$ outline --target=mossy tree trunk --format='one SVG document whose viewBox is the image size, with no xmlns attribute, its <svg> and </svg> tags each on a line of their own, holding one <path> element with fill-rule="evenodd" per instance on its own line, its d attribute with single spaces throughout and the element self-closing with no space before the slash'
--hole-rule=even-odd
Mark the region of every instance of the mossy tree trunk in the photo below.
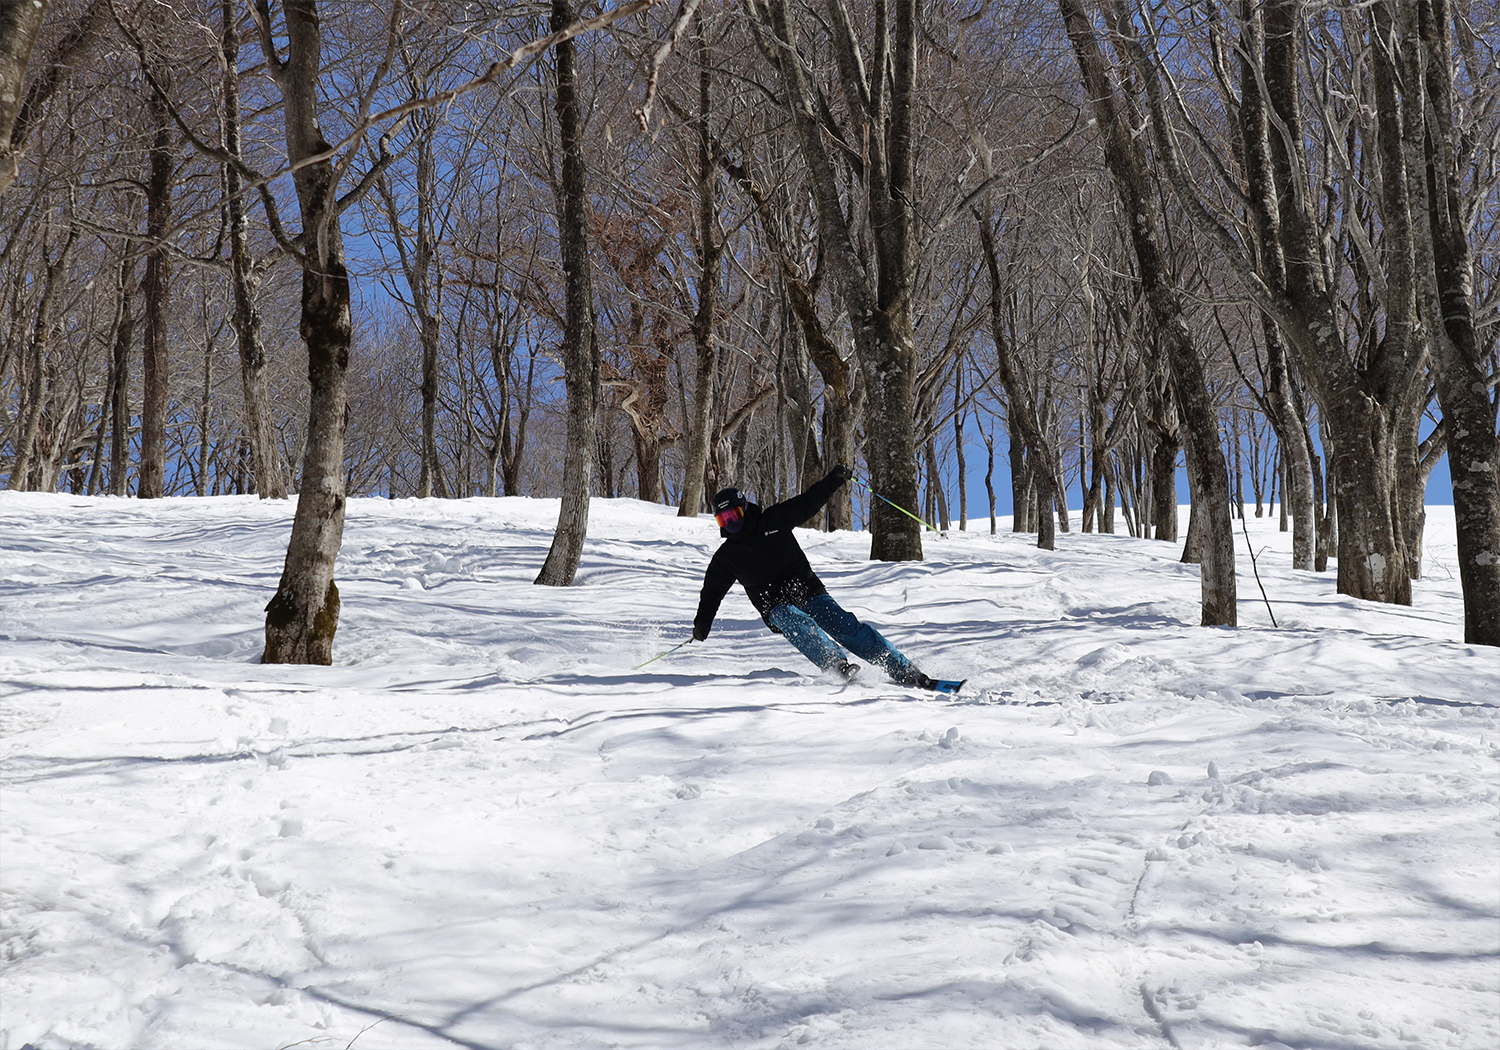
<svg viewBox="0 0 1500 1050">
<path fill-rule="evenodd" d="M 318 83 L 321 67 L 321 33 L 316 0 L 284 0 L 286 59 L 279 55 L 270 23 L 257 19 L 267 63 L 284 99 L 287 147 L 301 213 L 300 261 L 303 268 L 300 333 L 307 348 L 310 401 L 308 430 L 293 526 L 280 583 L 266 609 L 264 663 L 330 664 L 341 604 L 333 573 L 342 538 L 346 508 L 343 461 L 347 405 L 347 378 L 352 332 L 350 289 L 338 216 L 336 171 L 318 121 Z"/>
</svg>

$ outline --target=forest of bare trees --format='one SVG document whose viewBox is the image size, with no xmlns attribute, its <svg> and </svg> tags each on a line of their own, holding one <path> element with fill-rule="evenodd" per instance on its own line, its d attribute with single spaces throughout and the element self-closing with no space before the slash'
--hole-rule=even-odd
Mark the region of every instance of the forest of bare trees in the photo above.
<svg viewBox="0 0 1500 1050">
<path fill-rule="evenodd" d="M 1175 541 L 1203 576 L 1203 624 L 1236 623 L 1235 514 L 1279 513 L 1298 569 L 1336 572 L 1328 586 L 1366 601 L 1409 603 L 1421 565 L 1426 481 L 1445 455 L 1452 481 L 1467 642 L 1500 646 L 1500 7 L 1467 0 L 638 0 L 606 8 L 573 0 L 531 4 L 421 0 L 0 0 L 0 482 L 10 489 L 143 498 L 244 493 L 298 500 L 284 574 L 267 607 L 266 661 L 330 662 L 339 606 L 335 572 L 347 497 L 561 496 L 559 530 L 538 583 L 569 585 L 583 555 L 590 497 L 633 496 L 696 514 L 716 487 L 734 482 L 771 502 L 850 462 L 869 487 L 839 494 L 819 524 L 870 530 L 872 559 L 920 560 L 923 526 L 994 530 L 1000 503 L 1046 548 L 1072 528 Z M 983 481 L 988 506 L 970 507 L 968 480 Z"/>
</svg>

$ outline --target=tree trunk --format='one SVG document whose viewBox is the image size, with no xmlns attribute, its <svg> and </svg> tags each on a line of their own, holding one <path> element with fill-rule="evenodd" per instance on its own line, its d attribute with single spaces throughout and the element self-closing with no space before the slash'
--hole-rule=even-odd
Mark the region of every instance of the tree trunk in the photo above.
<svg viewBox="0 0 1500 1050">
<path fill-rule="evenodd" d="M 1287 474 L 1288 469 L 1282 456 L 1281 446 L 1279 442 L 1273 460 L 1269 482 L 1268 502 L 1271 508 L 1278 512 L 1278 531 L 1283 532 L 1289 531 L 1290 525 L 1285 491 L 1291 487 Z M 1281 497 L 1280 503 L 1277 502 L 1278 486 Z"/>
<path fill-rule="evenodd" d="M 128 381 L 128 354 L 133 326 L 133 292 L 134 255 L 128 249 L 121 252 L 115 280 L 116 309 L 111 323 L 108 344 L 110 352 L 105 393 L 101 403 L 99 425 L 87 489 L 90 494 L 97 494 L 104 487 L 103 480 L 105 469 L 104 445 L 106 429 L 111 433 L 112 445 L 119 435 L 121 428 L 116 414 L 121 402 L 121 389 Z M 113 446 L 111 451 L 109 492 L 114 493 L 114 476 L 116 469 Z M 128 397 L 124 401 L 128 412 Z"/>
<path fill-rule="evenodd" d="M 416 323 L 421 355 L 421 425 L 417 498 L 448 497 L 438 452 L 436 432 L 439 382 L 439 359 L 442 331 L 442 270 L 437 264 L 438 238 L 433 215 L 438 191 L 434 139 L 438 119 L 430 110 L 412 114 L 415 183 L 410 202 L 398 202 L 385 176 L 376 181 L 410 295 L 407 307 Z M 403 220 L 404 203 L 415 209 L 414 225 Z M 423 86 L 411 72 L 413 93 L 420 93 Z"/>
<path fill-rule="evenodd" d="M 1177 460 L 1182 449 L 1176 411 L 1167 391 L 1159 383 L 1153 387 L 1151 395 L 1151 414 L 1147 422 L 1147 428 L 1154 439 L 1150 448 L 1149 474 L 1151 499 L 1150 504 L 1150 517 L 1155 529 L 1155 540 L 1175 543 L 1179 537 L 1179 520 L 1176 481 Z"/>
<path fill-rule="evenodd" d="M 116 388 L 119 378 L 112 353 L 107 362 L 105 385 L 99 408 L 99 413 L 88 475 L 83 490 L 87 495 L 98 495 L 103 487 L 105 457 L 104 452 L 105 437 L 109 427 Z M 119 304 L 117 300 L 116 315 L 109 334 L 108 345 L 112 348 L 117 336 L 119 324 Z"/>
<path fill-rule="evenodd" d="M 985 482 L 990 520 L 990 535 L 997 535 L 998 525 L 996 511 L 996 497 L 993 479 L 995 458 L 994 454 L 993 427 L 989 434 L 985 433 L 982 426 L 976 422 L 976 426 L 985 442 L 987 455 L 986 464 Z"/>
<path fill-rule="evenodd" d="M 1008 456 L 1011 478 L 1013 510 L 1013 533 L 1032 531 L 1031 525 L 1032 511 L 1032 493 L 1031 472 L 1025 447 L 1025 441 L 1018 428 L 1013 417 L 1007 413 L 1008 427 Z"/>
<path fill-rule="evenodd" d="M 208 471 L 211 447 L 211 418 L 213 367 L 215 341 L 206 323 L 201 394 L 199 404 L 199 442 L 195 483 L 195 492 L 199 497 L 209 495 Z"/>
<path fill-rule="evenodd" d="M 438 389 L 439 322 L 435 314 L 424 313 L 419 322 L 419 336 L 422 348 L 422 376 L 421 380 L 422 420 L 419 481 L 417 494 L 419 498 L 447 497 L 447 489 L 443 477 L 437 449 L 436 432 Z"/>
<path fill-rule="evenodd" d="M 300 333 L 307 347 L 310 407 L 296 511 L 282 575 L 276 594 L 267 605 L 265 663 L 330 664 L 341 603 L 333 574 L 342 539 L 346 506 L 343 467 L 349 361 L 352 333 L 350 290 L 337 209 L 337 187 L 330 147 L 321 133 L 318 118 L 318 83 L 321 70 L 321 33 L 315 0 L 284 0 L 287 60 L 278 57 L 270 25 L 259 25 L 265 56 L 284 100 L 288 160 L 297 167 L 294 178 L 302 220 L 303 271 Z"/>
<path fill-rule="evenodd" d="M 694 390 L 687 430 L 688 441 L 685 459 L 684 486 L 678 510 L 679 517 L 694 517 L 706 506 L 705 487 L 708 483 L 708 470 L 716 400 L 714 386 L 717 369 L 717 356 L 711 335 L 703 342 L 698 341 L 698 327 L 695 323 Z"/>
<path fill-rule="evenodd" d="M 1190 447 L 1186 455 L 1190 506 L 1189 520 L 1180 561 L 1185 564 L 1201 564 L 1203 559 L 1203 536 L 1205 520 L 1207 516 L 1204 512 L 1200 474 Z"/>
<path fill-rule="evenodd" d="M 123 497 L 129 494 L 130 437 L 131 413 L 129 392 L 130 356 L 135 326 L 134 297 L 136 288 L 134 254 L 126 250 L 121 260 L 120 273 L 120 321 L 111 350 L 115 380 L 112 390 L 109 485 L 108 494 Z"/>
<path fill-rule="evenodd" d="M 1425 524 L 1425 491 L 1427 475 L 1423 468 L 1419 435 L 1426 408 L 1427 394 L 1424 383 L 1422 396 L 1404 398 L 1398 406 L 1392 426 L 1393 459 L 1395 478 L 1393 517 L 1400 536 L 1400 545 L 1405 554 L 1407 572 L 1412 580 L 1422 579 L 1422 558 L 1421 539 Z"/>
<path fill-rule="evenodd" d="M 1321 456 L 1314 456 L 1314 479 L 1315 502 L 1318 512 L 1318 531 L 1315 552 L 1314 570 L 1321 573 L 1327 571 L 1328 558 L 1332 555 L 1336 537 L 1336 502 L 1332 495 L 1334 484 L 1332 467 L 1333 459 L 1330 454 L 1326 470 Z M 1321 428 L 1325 447 L 1332 453 L 1332 443 L 1325 428 Z M 1306 444 L 1312 445 L 1309 432 L 1305 438 Z"/>
<path fill-rule="evenodd" d="M 724 246 L 716 237 L 715 183 L 712 144 L 708 120 L 712 102 L 709 56 L 700 16 L 695 16 L 694 31 L 699 61 L 699 107 L 697 123 L 698 165 L 696 182 L 699 226 L 697 243 L 700 266 L 697 309 L 693 319 L 694 359 L 694 388 L 691 416 L 685 425 L 687 442 L 683 489 L 677 515 L 694 518 L 705 506 L 705 491 L 715 399 L 714 380 L 718 369 L 714 336 L 720 258 Z"/>
<path fill-rule="evenodd" d="M 1455 13 L 1448 0 L 1424 0 L 1416 6 L 1426 58 L 1429 128 L 1425 166 L 1433 185 L 1427 187 L 1427 222 L 1432 248 L 1425 253 L 1424 280 L 1427 317 L 1442 317 L 1443 323 L 1430 325 L 1438 399 L 1450 424 L 1448 439 L 1458 546 L 1459 574 L 1464 596 L 1466 643 L 1500 646 L 1500 439 L 1497 435 L 1496 404 L 1491 400 L 1486 355 L 1477 332 L 1473 294 L 1474 256 L 1463 219 L 1464 208 L 1458 159 L 1462 132 L 1454 123 L 1454 80 L 1451 35 Z"/>
<path fill-rule="evenodd" d="M 966 531 L 969 518 L 966 475 L 966 458 L 964 444 L 964 414 L 962 392 L 963 364 L 961 356 L 955 378 L 954 405 L 954 429 L 957 476 L 957 488 L 959 508 L 959 531 Z"/>
<path fill-rule="evenodd" d="M 942 483 L 942 478 L 935 447 L 935 439 L 930 433 L 925 443 L 925 456 L 927 464 L 931 509 L 927 517 L 928 522 L 936 521 L 941 532 L 949 531 L 951 524 L 946 493 Z"/>
<path fill-rule="evenodd" d="M 234 164 L 223 165 L 228 222 L 231 286 L 234 298 L 233 321 L 237 338 L 246 421 L 245 434 L 250 450 L 255 490 L 262 499 L 285 499 L 289 488 L 273 430 L 267 369 L 269 361 L 264 345 L 262 318 L 256 294 L 260 278 L 250 252 L 247 209 L 242 174 Z M 241 130 L 238 63 L 239 39 L 234 0 L 221 0 L 221 122 L 224 150 L 237 158 L 241 152 Z"/>
<path fill-rule="evenodd" d="M 1101 465 L 1103 476 L 1103 495 L 1101 525 L 1101 532 L 1112 535 L 1116 532 L 1116 498 L 1114 474 L 1107 452 Z"/>
<path fill-rule="evenodd" d="M 1336 434 L 1331 463 L 1337 525 L 1338 591 L 1355 597 L 1401 604 L 1411 604 L 1411 585 L 1407 562 L 1393 511 L 1396 486 L 1393 455 L 1384 437 L 1389 431 L 1382 405 L 1361 391 L 1341 391 L 1341 396 L 1324 407 L 1330 430 Z"/>
<path fill-rule="evenodd" d="M 78 237 L 77 227 L 70 227 L 64 246 L 55 259 L 49 260 L 44 256 L 45 272 L 29 347 L 29 361 L 26 373 L 28 381 L 26 395 L 20 401 L 25 407 L 25 415 L 15 446 L 16 457 L 12 465 L 8 485 L 13 491 L 42 490 L 45 486 L 39 482 L 34 486 L 30 477 L 39 458 L 36 454 L 41 421 L 46 407 L 47 372 L 54 311 L 68 271 L 73 249 Z"/>
<path fill-rule="evenodd" d="M 1414 192 L 1425 185 L 1422 145 L 1425 99 L 1419 62 L 1413 65 L 1408 28 L 1399 9 L 1408 5 L 1377 2 L 1370 9 L 1375 47 L 1370 48 L 1376 115 L 1376 149 L 1380 171 L 1378 203 L 1384 237 L 1384 353 L 1367 355 L 1387 368 L 1399 363 L 1421 372 L 1427 355 L 1426 326 L 1418 314 L 1417 219 L 1423 211 Z M 1406 541 L 1420 531 L 1423 499 L 1418 451 L 1419 429 L 1428 396 L 1424 379 L 1417 394 L 1412 383 L 1389 401 L 1387 438 L 1392 460 L 1392 518 L 1406 574 L 1413 579 L 1420 578 L 1420 550 Z"/>
<path fill-rule="evenodd" d="M 662 502 L 662 474 L 661 465 L 662 445 L 652 440 L 650 436 L 633 430 L 634 451 L 637 464 L 638 499 L 644 502 L 657 503 Z"/>
<path fill-rule="evenodd" d="M 1302 570 L 1315 569 L 1318 508 L 1315 492 L 1313 457 L 1305 438 L 1306 422 L 1298 416 L 1294 400 L 1285 392 L 1291 381 L 1279 332 L 1272 323 L 1266 322 L 1266 333 L 1275 333 L 1279 357 L 1274 363 L 1277 389 L 1272 392 L 1273 403 L 1277 405 L 1275 419 L 1278 445 L 1285 460 L 1285 479 L 1282 488 L 1282 517 L 1289 517 L 1292 536 L 1292 568 Z"/>
<path fill-rule="evenodd" d="M 1302 159 L 1293 156 L 1288 142 L 1301 146 L 1299 3 L 1294 0 L 1271 0 L 1266 6 L 1264 72 L 1269 110 L 1286 131 L 1271 138 L 1271 161 L 1278 199 L 1278 231 L 1286 263 L 1286 307 L 1276 319 L 1320 387 L 1319 400 L 1335 447 L 1332 460 L 1338 523 L 1338 591 L 1358 598 L 1409 605 L 1411 592 L 1407 561 L 1393 513 L 1395 476 L 1388 407 L 1394 392 L 1381 374 L 1394 367 L 1376 358 L 1359 368 L 1347 358 L 1332 300 L 1319 265 L 1321 232 L 1303 192 L 1296 192 Z M 1392 339 L 1391 347 L 1407 353 L 1410 339 Z"/>
<path fill-rule="evenodd" d="M 561 257 L 565 283 L 565 318 L 561 354 L 568 403 L 561 508 L 554 539 L 535 583 L 552 586 L 569 586 L 574 580 L 587 532 L 591 480 L 597 433 L 601 361 L 595 333 L 587 233 L 586 173 L 583 156 L 583 119 L 578 93 L 575 44 L 570 39 L 556 45 L 556 107 L 559 131 L 560 176 L 558 210 Z M 571 0 L 552 0 L 551 30 L 560 31 L 574 20 Z"/>
<path fill-rule="evenodd" d="M 504 496 L 521 496 L 520 478 L 525 459 L 528 427 L 536 363 L 536 349 L 533 345 L 529 350 L 525 386 L 513 391 L 515 408 L 511 409 L 512 398 L 507 394 L 502 404 L 500 443 L 500 462 Z M 491 354 L 497 377 L 502 384 L 509 384 L 512 372 L 509 362 L 514 349 L 514 340 L 503 340 L 497 335 L 492 343 Z M 516 416 L 513 432 L 511 425 L 512 412 Z"/>
<path fill-rule="evenodd" d="M 47 102 L 79 64 L 79 59 L 93 47 L 110 21 L 114 7 L 110 0 L 91 0 L 73 17 L 47 59 L 46 67 L 32 76 L 31 85 L 23 96 L 20 89 L 25 84 L 35 42 L 53 6 L 49 0 L 7 0 L 0 4 L 0 197 L 8 190 L 19 174 L 19 162 L 31 130 L 44 112 Z"/>
<path fill-rule="evenodd" d="M 146 235 L 148 246 L 142 290 L 144 301 L 143 330 L 143 397 L 140 452 L 140 467 L 137 494 L 142 499 L 159 498 L 165 494 L 166 430 L 169 390 L 168 320 L 170 283 L 170 259 L 165 243 L 172 226 L 175 135 L 171 119 L 164 103 L 153 92 L 148 98 L 147 109 L 153 124 L 153 141 L 149 152 L 146 182 Z M 163 66 L 154 71 L 160 82 L 171 75 Z"/>
<path fill-rule="evenodd" d="M 19 150 L 12 146 L 12 133 L 22 106 L 22 89 L 35 41 L 47 16 L 48 0 L 0 4 L 0 195 L 14 182 L 19 172 Z M 15 487 L 14 473 L 10 483 Z"/>
</svg>

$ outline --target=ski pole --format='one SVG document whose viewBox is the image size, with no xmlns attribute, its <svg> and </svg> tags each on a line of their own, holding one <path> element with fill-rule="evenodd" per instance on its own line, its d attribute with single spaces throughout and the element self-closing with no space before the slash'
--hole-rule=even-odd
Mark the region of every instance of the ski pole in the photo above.
<svg viewBox="0 0 1500 1050">
<path fill-rule="evenodd" d="M 666 651 L 640 664 L 634 666 L 632 669 L 639 669 L 665 657 L 676 651 L 691 642 L 691 637 Z"/>
<path fill-rule="evenodd" d="M 925 520 L 881 494 L 874 491 L 868 483 L 856 475 L 851 475 L 851 479 L 864 486 L 871 495 L 882 500 L 895 509 L 918 522 L 931 531 L 942 534 L 942 531 L 929 524 Z"/>
</svg>

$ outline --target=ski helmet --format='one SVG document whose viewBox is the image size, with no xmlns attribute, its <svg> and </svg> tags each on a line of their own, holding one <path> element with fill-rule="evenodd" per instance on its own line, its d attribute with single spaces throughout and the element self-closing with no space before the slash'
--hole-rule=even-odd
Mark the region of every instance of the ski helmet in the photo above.
<svg viewBox="0 0 1500 1050">
<path fill-rule="evenodd" d="M 737 488 L 727 487 L 718 491 L 714 496 L 711 502 L 712 509 L 716 513 L 734 507 L 744 507 L 748 501 L 744 493 Z"/>
</svg>

